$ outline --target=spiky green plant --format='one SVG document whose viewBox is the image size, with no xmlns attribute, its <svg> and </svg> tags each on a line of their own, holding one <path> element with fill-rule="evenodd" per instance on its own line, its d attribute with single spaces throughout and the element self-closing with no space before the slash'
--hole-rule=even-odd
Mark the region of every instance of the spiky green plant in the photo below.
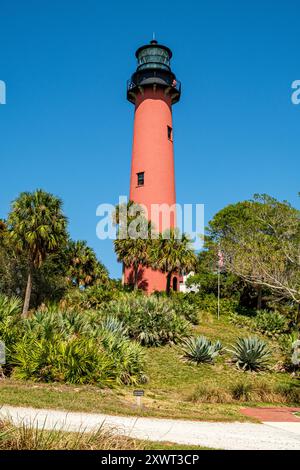
<svg viewBox="0 0 300 470">
<path fill-rule="evenodd" d="M 20 316 L 22 304 L 20 299 L 16 297 L 8 297 L 0 293 L 0 340 L 4 342 L 6 347 L 7 358 L 9 361 L 10 350 L 13 345 L 18 339 L 22 334 L 22 326 Z"/>
<path fill-rule="evenodd" d="M 238 338 L 236 342 L 232 347 L 230 351 L 232 354 L 232 362 L 234 362 L 238 368 L 245 370 L 256 371 L 267 369 L 269 365 L 271 357 L 271 353 L 266 343 L 262 340 L 256 337 L 248 337 L 244 338 Z"/>
<path fill-rule="evenodd" d="M 89 324 L 88 320 L 85 315 L 80 312 L 74 311 L 69 311 L 62 315 L 63 329 L 67 331 L 69 335 L 75 335 L 77 336 L 85 332 L 88 328 L 88 324 Z"/>
<path fill-rule="evenodd" d="M 195 362 L 196 364 L 203 363 L 212 363 L 217 355 L 218 355 L 222 348 L 220 340 L 213 344 L 209 339 L 204 336 L 199 336 L 184 340 L 182 351 L 183 349 L 183 358 L 190 362 Z"/>
<path fill-rule="evenodd" d="M 189 322 L 175 312 L 172 302 L 168 299 L 152 296 L 136 295 L 123 295 L 120 299 L 110 302 L 106 307 L 104 311 L 105 315 L 115 315 L 126 325 L 129 336 L 145 346 L 159 346 L 165 344 L 170 344 L 177 343 L 189 334 Z"/>
<path fill-rule="evenodd" d="M 127 327 L 117 318 L 113 316 L 108 316 L 101 322 L 100 326 L 103 330 L 111 332 L 118 335 L 125 336 L 126 336 L 127 331 Z"/>
<path fill-rule="evenodd" d="M 50 313 L 42 311 L 39 311 L 30 317 L 23 320 L 26 335 L 34 337 L 36 339 L 44 339 L 51 340 L 54 335 L 58 333 L 64 334 L 62 315 L 59 313 Z"/>
<path fill-rule="evenodd" d="M 8 297 L 2 294 L 0 294 L 0 321 L 3 321 L 4 318 L 10 316 L 16 316 L 20 314 L 21 306 L 21 300 L 17 297 Z"/>
<path fill-rule="evenodd" d="M 15 367 L 14 372 L 15 377 L 21 379 L 30 379 L 34 381 L 77 383 L 81 384 L 90 383 L 96 383 L 101 386 L 107 386 L 112 384 L 117 378 L 117 374 L 118 370 L 114 363 L 114 359 L 107 354 L 94 340 L 82 338 L 71 338 L 67 341 L 62 341 L 60 337 L 55 337 L 50 341 L 43 339 L 37 340 L 33 338 L 24 337 L 17 345 L 13 358 Z"/>
<path fill-rule="evenodd" d="M 104 321 L 99 318 L 98 320 L 87 312 L 77 315 L 76 312 L 49 314 L 40 312 L 32 317 L 24 320 L 25 328 L 25 334 L 14 347 L 11 362 L 14 367 L 14 376 L 18 378 L 50 382 L 54 381 L 72 383 L 95 383 L 101 386 L 105 386 L 122 383 L 135 385 L 144 380 L 144 373 L 145 359 L 142 347 L 128 338 L 124 333 L 124 326 L 116 319 L 108 318 Z"/>
</svg>

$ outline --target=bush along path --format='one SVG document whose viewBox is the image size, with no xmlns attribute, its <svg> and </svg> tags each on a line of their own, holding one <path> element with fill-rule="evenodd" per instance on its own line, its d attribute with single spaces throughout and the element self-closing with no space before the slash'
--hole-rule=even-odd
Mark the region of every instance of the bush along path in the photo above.
<svg viewBox="0 0 300 470">
<path fill-rule="evenodd" d="M 214 423 L 191 421 L 113 416 L 91 413 L 79 413 L 49 410 L 40 410 L 29 408 L 16 408 L 4 405 L 0 410 L 0 420 L 10 420 L 14 425 L 33 426 L 42 429 L 53 429 L 67 431 L 91 432 L 101 428 L 106 428 L 117 435 L 146 440 L 167 441 L 185 445 L 197 445 L 215 449 L 238 450 L 300 450 L 300 423 L 292 423 L 294 427 L 289 427 L 289 423 L 263 423 Z"/>
</svg>

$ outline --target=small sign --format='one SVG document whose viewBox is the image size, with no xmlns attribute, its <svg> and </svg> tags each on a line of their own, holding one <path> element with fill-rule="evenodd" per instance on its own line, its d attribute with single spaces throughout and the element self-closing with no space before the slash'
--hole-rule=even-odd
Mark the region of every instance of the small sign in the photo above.
<svg viewBox="0 0 300 470">
<path fill-rule="evenodd" d="M 0 365 L 2 365 L 6 363 L 6 359 L 5 344 L 3 341 L 0 341 Z"/>
<path fill-rule="evenodd" d="M 140 409 L 144 408 L 143 407 L 142 400 L 143 395 L 144 397 L 144 390 L 137 389 L 139 390 L 133 390 L 133 394 L 136 398 L 136 406 Z"/>
</svg>

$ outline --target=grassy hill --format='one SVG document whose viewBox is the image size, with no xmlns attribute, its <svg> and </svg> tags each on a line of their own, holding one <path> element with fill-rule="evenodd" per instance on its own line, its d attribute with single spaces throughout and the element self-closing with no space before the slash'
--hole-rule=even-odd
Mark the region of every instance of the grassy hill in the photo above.
<svg viewBox="0 0 300 470">
<path fill-rule="evenodd" d="M 193 365 L 183 361 L 180 346 L 146 347 L 146 373 L 149 379 L 148 383 L 139 387 L 145 389 L 144 406 L 142 410 L 136 408 L 133 387 L 121 386 L 110 389 L 101 389 L 95 386 L 79 385 L 48 384 L 8 379 L 0 380 L 0 403 L 18 406 L 26 406 L 109 413 L 114 414 L 150 416 L 217 421 L 245 421 L 250 419 L 240 413 L 240 409 L 246 406 L 279 406 L 299 403 L 300 389 L 299 381 L 292 374 L 272 371 L 254 373 L 237 370 L 233 365 L 228 363 L 229 353 L 226 352 L 219 357 L 214 365 L 207 364 Z M 202 334 L 213 340 L 220 339 L 225 347 L 229 347 L 237 337 L 249 334 L 247 329 L 233 325 L 226 314 L 218 320 L 213 314 L 204 314 L 199 325 L 193 327 L 193 335 Z M 273 354 L 274 362 L 280 358 L 280 350 L 276 341 L 268 340 Z"/>
</svg>

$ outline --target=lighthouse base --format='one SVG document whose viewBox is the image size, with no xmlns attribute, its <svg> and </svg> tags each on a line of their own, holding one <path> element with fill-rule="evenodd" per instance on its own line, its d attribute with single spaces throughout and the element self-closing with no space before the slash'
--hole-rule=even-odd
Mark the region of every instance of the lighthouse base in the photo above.
<svg viewBox="0 0 300 470">
<path fill-rule="evenodd" d="M 138 273 L 138 288 L 150 294 L 156 291 L 166 291 L 167 281 L 167 276 L 165 273 L 149 268 L 140 267 Z M 123 280 L 124 284 L 129 285 L 134 285 L 134 273 L 132 268 L 125 268 L 124 273 Z M 179 275 L 176 274 L 172 276 L 171 283 L 171 290 L 175 291 L 179 291 Z"/>
</svg>

